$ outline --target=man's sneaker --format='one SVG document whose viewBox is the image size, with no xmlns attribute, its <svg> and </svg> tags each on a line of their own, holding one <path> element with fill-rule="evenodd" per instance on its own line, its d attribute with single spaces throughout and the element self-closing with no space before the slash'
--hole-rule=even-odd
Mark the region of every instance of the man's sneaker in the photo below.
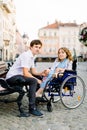
<svg viewBox="0 0 87 130">
<path fill-rule="evenodd" d="M 32 108 L 34 109 L 29 109 L 29 113 L 36 116 L 43 117 L 43 114 L 36 108 Z"/>
</svg>

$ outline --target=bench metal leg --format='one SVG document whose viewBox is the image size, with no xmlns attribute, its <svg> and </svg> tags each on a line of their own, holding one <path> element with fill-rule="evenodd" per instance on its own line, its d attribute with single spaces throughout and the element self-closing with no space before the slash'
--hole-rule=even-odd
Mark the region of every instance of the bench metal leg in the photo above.
<svg viewBox="0 0 87 130">
<path fill-rule="evenodd" d="M 22 101 L 22 100 L 25 94 L 25 91 L 23 89 L 20 93 L 19 91 L 19 95 L 17 99 L 18 108 L 20 113 L 21 114 L 17 116 L 22 117 L 28 117 L 29 115 L 29 113 L 24 112 L 22 108 L 21 109 Z"/>
</svg>

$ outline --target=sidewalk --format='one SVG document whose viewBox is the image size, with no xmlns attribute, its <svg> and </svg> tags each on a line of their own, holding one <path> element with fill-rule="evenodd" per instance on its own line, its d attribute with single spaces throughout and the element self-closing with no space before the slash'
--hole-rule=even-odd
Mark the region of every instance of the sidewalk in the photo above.
<svg viewBox="0 0 87 130">
<path fill-rule="evenodd" d="M 42 118 L 31 116 L 26 118 L 22 117 L 22 118 L 17 117 L 18 113 L 19 115 L 17 108 L 18 110 L 17 105 L 16 103 L 12 103 L 8 104 L 0 103 L 0 130 L 87 130 L 87 93 L 84 101 L 83 104 L 76 109 L 71 109 L 73 110 L 66 109 L 60 101 L 59 102 L 54 104 L 53 111 L 54 112 L 48 112 L 45 104 L 43 105 L 39 105 L 39 109 L 44 113 L 44 117 Z M 87 70 L 86 72 L 87 63 L 79 63 L 78 65 L 77 72 L 78 70 L 78 75 L 81 76 L 87 86 Z M 23 100 L 23 102 L 25 110 L 28 110 L 28 103 L 26 95 Z M 45 64 L 37 64 L 39 71 L 41 68 L 45 68 L 51 65 L 51 63 L 47 64 L 49 65 Z M 11 95 L 11 98 L 15 96 L 16 95 Z"/>
</svg>

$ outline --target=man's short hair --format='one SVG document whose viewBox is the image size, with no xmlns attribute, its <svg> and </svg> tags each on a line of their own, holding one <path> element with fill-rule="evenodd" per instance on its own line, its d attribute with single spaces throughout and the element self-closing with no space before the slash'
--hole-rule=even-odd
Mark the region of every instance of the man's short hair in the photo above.
<svg viewBox="0 0 87 130">
<path fill-rule="evenodd" d="M 41 41 L 36 39 L 37 40 L 32 40 L 30 43 L 30 47 L 33 47 L 35 45 L 41 45 L 42 47 L 42 42 Z"/>
</svg>

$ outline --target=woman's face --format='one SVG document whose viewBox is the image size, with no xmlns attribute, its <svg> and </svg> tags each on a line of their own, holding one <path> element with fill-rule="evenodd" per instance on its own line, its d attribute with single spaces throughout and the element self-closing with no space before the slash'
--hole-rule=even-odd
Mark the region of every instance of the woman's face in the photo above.
<svg viewBox="0 0 87 130">
<path fill-rule="evenodd" d="M 67 56 L 65 51 L 62 49 L 61 48 L 58 52 L 58 56 L 60 60 L 62 60 L 66 59 Z"/>
</svg>

